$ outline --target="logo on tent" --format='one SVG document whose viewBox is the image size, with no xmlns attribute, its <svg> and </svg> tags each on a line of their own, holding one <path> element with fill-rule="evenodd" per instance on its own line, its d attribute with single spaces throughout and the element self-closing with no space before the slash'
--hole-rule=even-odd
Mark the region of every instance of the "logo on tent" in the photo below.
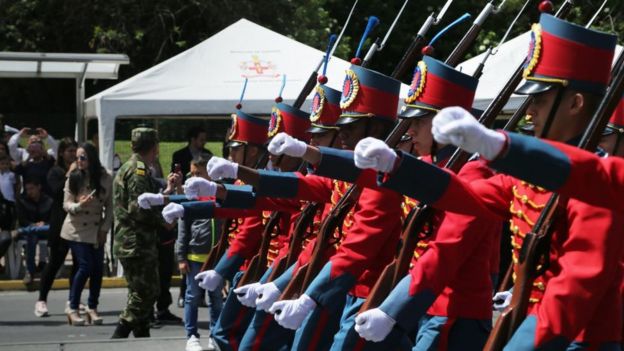
<svg viewBox="0 0 624 351">
<path fill-rule="evenodd" d="M 256 55 L 252 55 L 251 60 L 245 61 L 240 62 L 239 67 L 243 71 L 242 76 L 244 78 L 255 78 L 266 77 L 275 78 L 280 76 L 280 73 L 276 72 L 276 65 L 272 61 L 262 60 Z"/>
</svg>

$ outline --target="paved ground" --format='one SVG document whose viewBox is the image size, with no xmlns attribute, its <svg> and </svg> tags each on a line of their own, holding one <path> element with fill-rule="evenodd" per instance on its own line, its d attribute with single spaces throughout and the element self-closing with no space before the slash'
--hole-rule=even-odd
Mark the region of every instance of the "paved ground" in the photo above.
<svg viewBox="0 0 624 351">
<path fill-rule="evenodd" d="M 125 341 L 119 342 L 109 340 L 115 327 L 120 310 L 125 303 L 126 295 L 126 289 L 103 289 L 99 309 L 104 319 L 104 324 L 100 326 L 72 327 L 67 324 L 66 317 L 63 312 L 67 298 L 68 290 L 61 290 L 51 291 L 48 299 L 49 317 L 38 318 L 33 315 L 34 303 L 38 296 L 36 292 L 0 292 L 0 351 L 13 350 L 25 351 L 70 350 L 85 350 L 94 351 L 115 349 L 115 351 L 136 350 L 147 348 L 151 351 L 166 350 L 166 351 L 183 350 L 185 345 L 185 333 L 182 325 L 165 325 L 158 329 L 151 329 L 152 340 L 135 340 L 131 338 Z M 208 337 L 208 311 L 203 307 L 200 311 L 200 333 Z M 172 305 L 171 311 L 182 318 L 183 313 L 182 309 Z M 177 288 L 171 288 L 172 296 L 176 299 L 178 292 Z M 83 302 L 87 295 L 83 292 Z"/>
</svg>

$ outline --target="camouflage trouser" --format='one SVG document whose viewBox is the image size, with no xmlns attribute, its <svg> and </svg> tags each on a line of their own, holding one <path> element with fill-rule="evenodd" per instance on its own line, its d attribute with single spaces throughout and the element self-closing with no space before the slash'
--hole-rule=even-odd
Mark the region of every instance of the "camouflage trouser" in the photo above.
<svg viewBox="0 0 624 351">
<path fill-rule="evenodd" d="M 146 259 L 138 257 L 136 258 L 120 258 L 119 260 L 123 267 L 124 272 L 124 276 L 128 284 L 128 296 L 127 305 L 119 317 L 136 329 L 149 328 L 149 317 L 153 310 L 154 304 L 159 294 L 159 286 L 158 263 L 156 259 Z"/>
</svg>

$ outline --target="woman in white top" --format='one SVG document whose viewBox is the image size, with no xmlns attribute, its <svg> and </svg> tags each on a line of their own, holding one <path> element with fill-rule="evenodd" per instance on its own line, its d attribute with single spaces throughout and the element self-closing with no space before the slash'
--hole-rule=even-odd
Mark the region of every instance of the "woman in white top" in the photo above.
<svg viewBox="0 0 624 351">
<path fill-rule="evenodd" d="M 73 325 L 84 325 L 85 321 L 78 313 L 81 294 L 87 280 L 90 280 L 88 304 L 86 311 L 87 321 L 93 324 L 101 324 L 102 320 L 97 313 L 97 308 L 103 273 L 104 244 L 106 240 L 106 236 L 112 224 L 112 176 L 102 167 L 97 155 L 97 151 L 93 145 L 86 143 L 80 146 L 77 151 L 76 169 L 70 175 L 65 186 L 63 207 L 68 214 L 61 229 L 61 237 L 69 242 L 69 246 L 78 264 L 78 268 L 72 282 L 69 296 L 70 304 L 70 309 L 67 314 L 69 323 Z"/>
</svg>

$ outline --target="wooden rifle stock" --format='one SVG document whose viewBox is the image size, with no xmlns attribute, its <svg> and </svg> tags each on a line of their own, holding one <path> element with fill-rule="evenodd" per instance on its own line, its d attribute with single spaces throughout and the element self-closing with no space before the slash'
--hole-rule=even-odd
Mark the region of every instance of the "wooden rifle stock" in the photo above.
<svg viewBox="0 0 624 351">
<path fill-rule="evenodd" d="M 302 294 L 304 290 L 303 285 L 308 268 L 308 263 L 299 268 L 293 278 L 289 283 L 280 297 L 279 300 L 289 300 L 298 298 Z"/>
<path fill-rule="evenodd" d="M 228 237 L 231 225 L 234 220 L 230 219 L 226 219 L 223 223 L 220 237 L 218 242 L 213 246 L 200 270 L 201 272 L 208 270 L 213 269 L 216 265 L 221 256 L 225 253 L 229 244 Z"/>
<path fill-rule="evenodd" d="M 252 283 L 258 282 L 266 270 L 267 262 L 267 257 L 271 241 L 277 235 L 273 233 L 279 233 L 279 224 L 281 216 L 286 214 L 277 211 L 272 213 L 263 230 L 261 244 L 258 252 L 252 259 L 249 264 L 247 269 L 239 281 L 237 286 L 243 286 Z"/>
<path fill-rule="evenodd" d="M 518 261 L 516 273 L 516 278 L 511 303 L 500 315 L 486 343 L 483 351 L 495 351 L 502 350 L 515 331 L 525 318 L 528 309 L 530 297 L 533 286 L 533 281 L 546 269 L 550 245 L 551 232 L 550 229 L 557 207 L 558 199 L 558 195 L 553 195 L 549 200 L 545 208 L 535 226 L 533 231 L 525 236 Z M 538 270 L 539 265 L 543 266 Z"/>
<path fill-rule="evenodd" d="M 295 263 L 303 248 L 303 243 L 312 233 L 312 229 L 314 218 L 320 206 L 318 203 L 308 203 L 301 212 L 294 227 L 289 245 L 289 251 L 286 257 L 281 259 L 278 266 L 274 268 L 267 281 L 272 281 L 278 277 L 289 267 Z"/>
</svg>

